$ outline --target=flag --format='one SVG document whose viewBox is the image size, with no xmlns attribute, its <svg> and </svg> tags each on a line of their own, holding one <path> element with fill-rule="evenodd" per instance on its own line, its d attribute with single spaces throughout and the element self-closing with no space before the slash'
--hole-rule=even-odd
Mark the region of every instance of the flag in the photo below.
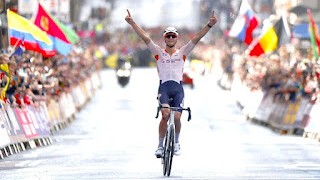
<svg viewBox="0 0 320 180">
<path fill-rule="evenodd" d="M 59 20 L 54 17 L 53 16 L 54 21 L 55 21 L 66 36 L 69 42 L 71 42 L 73 44 L 77 43 L 79 41 L 79 37 L 77 33 L 72 29 L 63 24 L 64 23 L 59 22 Z"/>
<path fill-rule="evenodd" d="M 6 64 L 0 64 L 0 72 L 3 72 L 5 76 L 6 75 L 7 77 L 11 77 L 11 73 L 10 72 L 8 63 L 4 63 Z"/>
<path fill-rule="evenodd" d="M 252 35 L 254 30 L 259 24 L 258 20 L 255 14 L 247 0 L 243 0 L 241 4 L 239 13 L 236 19 L 229 32 L 229 36 L 238 38 L 238 39 L 248 45 L 250 45 L 253 39 L 253 35 Z"/>
<path fill-rule="evenodd" d="M 25 51 L 23 47 L 19 46 L 14 50 L 13 55 L 22 56 L 24 52 Z"/>
<path fill-rule="evenodd" d="M 8 9 L 7 11 L 8 25 L 8 30 L 10 45 L 19 46 L 21 45 L 25 47 L 25 49 L 35 51 L 40 53 L 45 57 L 50 57 L 55 55 L 56 54 L 53 48 L 53 44 L 51 40 L 46 33 L 32 23 L 32 22 Z"/>
<path fill-rule="evenodd" d="M 71 42 L 69 41 L 67 37 L 63 32 L 61 28 L 58 25 L 53 19 L 50 14 L 46 12 L 39 2 L 38 6 L 38 10 L 35 17 L 34 24 L 47 33 L 52 40 L 54 45 L 55 50 L 57 50 L 60 54 L 64 55 L 68 55 L 70 53 L 72 46 Z"/>
<path fill-rule="evenodd" d="M 309 29 L 311 44 L 313 52 L 314 57 L 317 59 L 318 59 L 320 51 L 320 38 L 318 32 L 318 28 L 315 22 L 311 13 L 310 9 L 307 9 L 310 21 L 309 25 Z"/>
<path fill-rule="evenodd" d="M 281 17 L 275 24 L 270 27 L 267 28 L 258 39 L 254 42 L 248 47 L 250 57 L 251 56 L 258 56 L 272 52 L 277 49 L 280 44 L 282 44 L 286 43 L 290 41 L 290 34 L 289 27 L 286 20 L 284 16 L 281 16 Z"/>
</svg>

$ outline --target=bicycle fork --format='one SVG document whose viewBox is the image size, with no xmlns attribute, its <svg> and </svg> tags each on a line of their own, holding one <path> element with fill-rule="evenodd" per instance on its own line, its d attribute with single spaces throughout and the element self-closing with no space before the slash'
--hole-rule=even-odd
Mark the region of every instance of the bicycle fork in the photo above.
<svg viewBox="0 0 320 180">
<path fill-rule="evenodd" d="M 175 143 L 175 123 L 174 119 L 175 111 L 171 110 L 170 113 L 170 114 L 167 127 L 167 132 L 168 134 L 169 132 L 168 137 L 171 137 L 172 138 L 173 136 L 173 143 Z M 171 140 L 168 138 L 169 142 Z"/>
<path fill-rule="evenodd" d="M 169 119 L 168 119 L 166 132 L 165 139 L 165 145 L 164 153 L 163 157 L 165 154 L 165 153 L 169 152 L 174 149 L 175 139 L 175 130 L 174 115 L 175 111 L 171 110 L 170 113 Z M 173 153 L 172 151 L 171 153 Z M 162 162 L 163 164 L 163 161 Z"/>
<path fill-rule="evenodd" d="M 171 110 L 170 113 L 167 123 L 167 125 L 165 137 L 166 139 L 165 138 L 165 143 L 167 143 L 167 141 L 170 141 L 170 138 L 167 137 L 175 137 L 175 124 L 174 117 L 175 111 Z M 174 141 L 175 144 L 175 138 L 173 139 Z M 174 132 L 171 132 L 172 131 Z"/>
</svg>

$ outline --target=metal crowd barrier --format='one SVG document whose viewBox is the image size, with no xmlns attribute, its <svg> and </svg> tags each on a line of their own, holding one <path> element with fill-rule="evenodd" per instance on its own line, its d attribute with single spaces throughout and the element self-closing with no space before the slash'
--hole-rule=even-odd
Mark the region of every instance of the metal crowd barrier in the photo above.
<svg viewBox="0 0 320 180">
<path fill-rule="evenodd" d="M 320 108 L 320 104 L 314 104 L 309 101 L 309 99 L 301 97 L 296 99 L 295 101 L 279 101 L 275 100 L 272 93 L 264 92 L 260 90 L 251 90 L 243 84 L 241 82 L 239 78 L 235 76 L 231 87 L 231 91 L 234 96 L 241 107 L 243 112 L 247 117 L 247 119 L 264 126 L 268 127 L 277 132 L 281 134 L 289 134 L 300 135 L 306 137 L 311 137 L 319 141 L 320 139 L 320 125 L 319 121 L 320 117 L 319 112 Z"/>
<path fill-rule="evenodd" d="M 58 100 L 50 99 L 48 103 L 40 102 L 38 106 L 28 105 L 20 108 L 18 107 L 12 107 L 8 104 L 4 103 L 0 103 L 0 159 L 16 153 L 18 153 L 27 149 L 32 149 L 37 147 L 50 145 L 53 143 L 52 136 L 55 132 L 64 128 L 72 122 L 75 118 L 75 114 L 91 99 L 94 94 L 102 85 L 100 78 L 99 72 L 95 72 L 88 78 L 73 88 L 72 88 L 70 92 L 63 92 Z"/>
</svg>

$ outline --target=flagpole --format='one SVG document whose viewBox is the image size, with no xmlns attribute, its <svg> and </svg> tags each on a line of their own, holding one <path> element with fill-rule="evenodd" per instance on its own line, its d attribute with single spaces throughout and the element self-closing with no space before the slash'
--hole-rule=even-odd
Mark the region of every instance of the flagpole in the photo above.
<svg viewBox="0 0 320 180">
<path fill-rule="evenodd" d="M 19 38 L 16 42 L 12 49 L 13 49 L 11 53 L 10 51 L 9 58 L 13 55 L 16 50 L 17 47 L 20 42 L 20 41 L 24 41 L 25 36 L 24 35 L 22 39 Z"/>
<path fill-rule="evenodd" d="M 12 56 L 16 49 L 16 48 L 21 40 L 22 39 L 18 39 L 18 42 L 17 40 L 14 46 L 13 45 L 12 51 L 8 54 L 9 58 Z"/>
</svg>

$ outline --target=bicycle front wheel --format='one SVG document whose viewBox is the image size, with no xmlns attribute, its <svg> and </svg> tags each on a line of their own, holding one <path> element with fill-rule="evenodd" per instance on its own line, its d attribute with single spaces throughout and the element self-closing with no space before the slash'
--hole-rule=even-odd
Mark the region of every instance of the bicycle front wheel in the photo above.
<svg viewBox="0 0 320 180">
<path fill-rule="evenodd" d="M 165 176 L 170 176 L 172 164 L 172 162 L 174 151 L 174 137 L 175 133 L 174 126 L 170 126 L 168 131 L 167 131 L 165 143 L 164 156 L 163 155 L 164 160 L 163 167 L 163 172 Z"/>
</svg>

